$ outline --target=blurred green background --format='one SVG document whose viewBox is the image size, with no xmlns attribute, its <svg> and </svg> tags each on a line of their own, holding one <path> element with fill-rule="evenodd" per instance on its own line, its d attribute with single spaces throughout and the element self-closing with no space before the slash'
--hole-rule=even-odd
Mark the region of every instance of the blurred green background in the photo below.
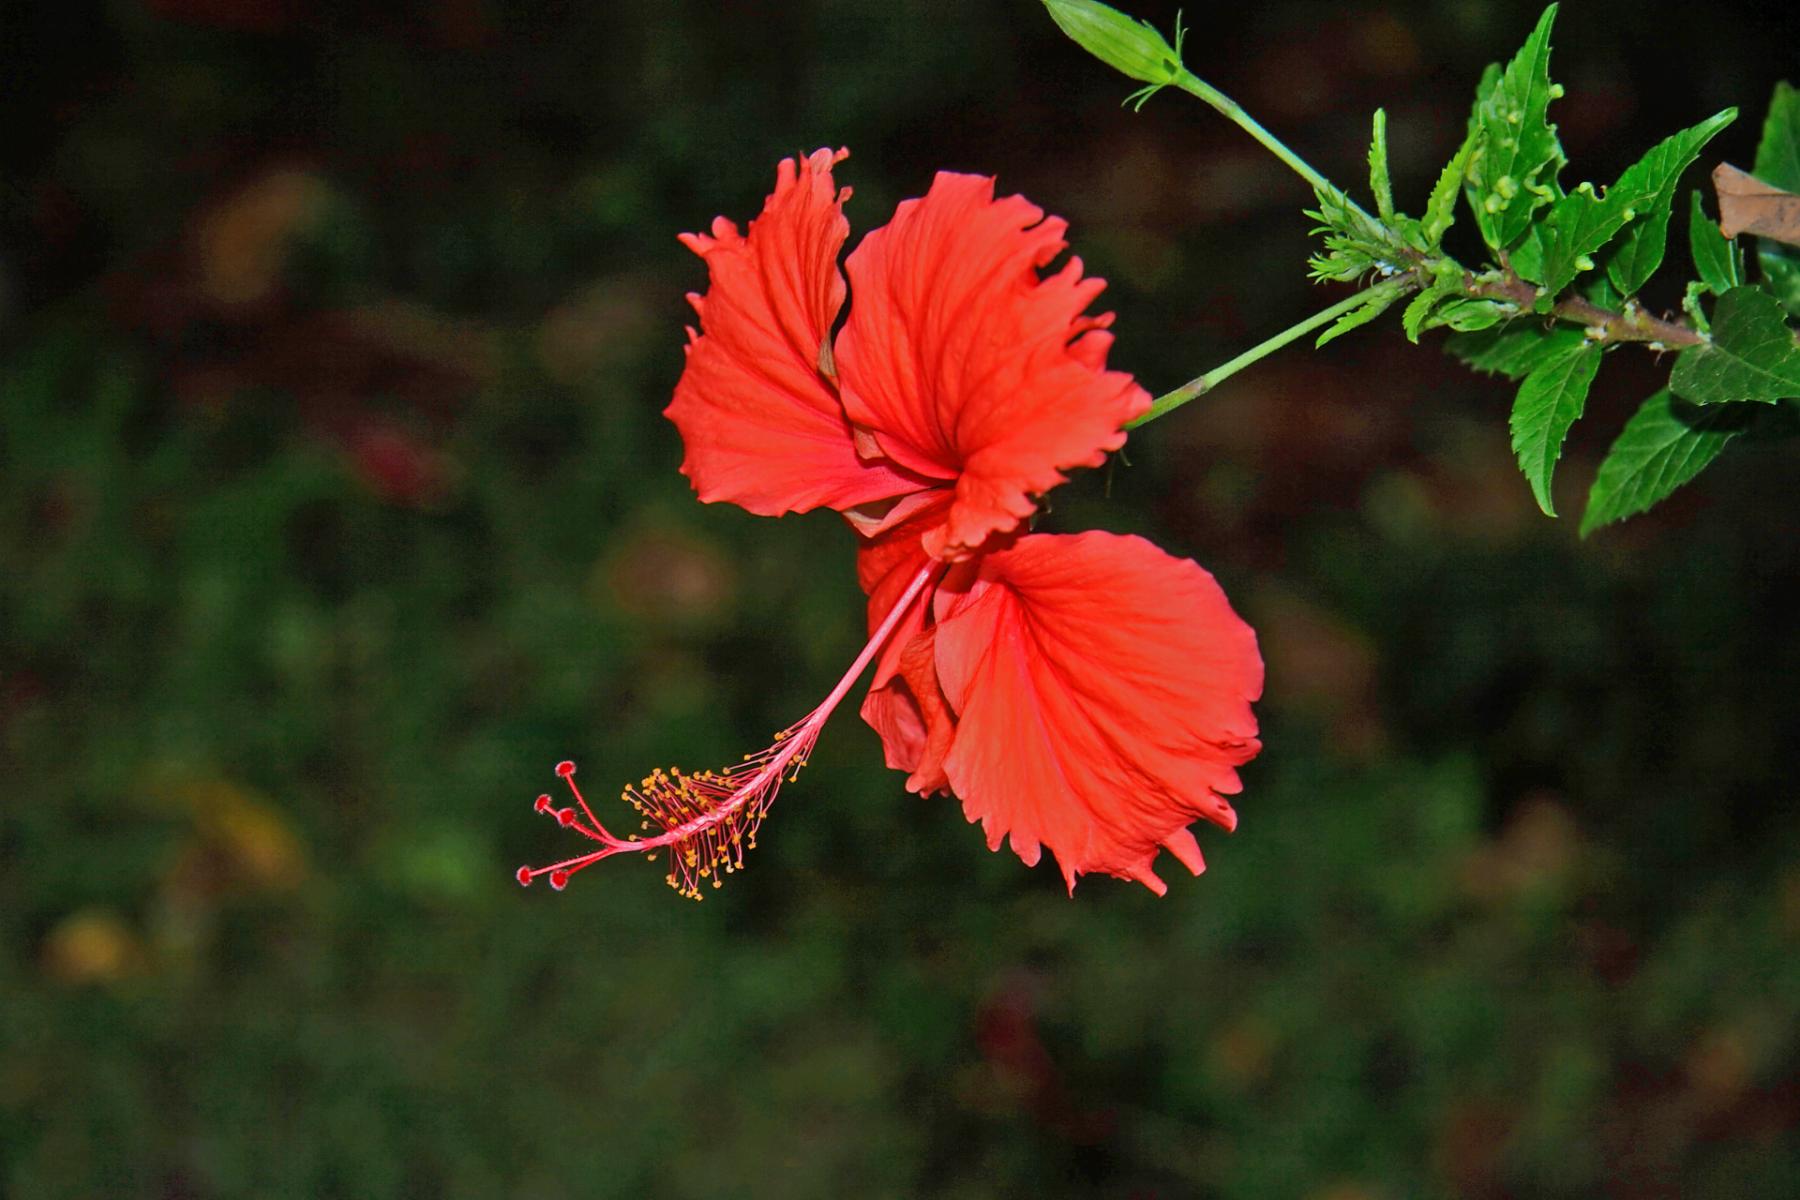
<svg viewBox="0 0 1800 1200">
<path fill-rule="evenodd" d="M 1592 539 L 1538 515 L 1507 451 L 1507 390 L 1380 326 L 1314 354 L 1294 349 L 1133 439 L 1129 464 L 1059 489 L 1045 527 L 1139 529 L 1213 569 L 1259 632 L 1269 665 L 1263 756 L 1248 769 L 1238 834 L 1201 831 L 1212 869 L 1164 898 L 1097 876 L 1066 899 L 1055 872 L 989 853 L 951 801 L 912 798 L 848 712 L 774 810 L 748 872 L 696 907 L 631 860 L 586 873 L 562 896 L 511 879 L 570 845 L 529 803 L 570 756 L 599 793 L 658 764 L 723 765 L 808 709 L 861 642 L 850 536 L 829 513 L 770 522 L 690 498 L 666 404 L 700 267 L 673 235 L 757 210 L 779 156 L 845 143 L 859 234 L 944 168 L 986 171 L 1062 216 L 1120 316 L 1114 361 L 1162 391 L 1328 301 L 1303 281 L 1306 195 L 1280 167 L 1196 102 L 1169 93 L 1135 117 L 1117 103 L 1131 87 L 1065 43 L 1035 2 L 409 0 L 80 0 L 6 5 L 0 28 L 7 131 L 0 220 L 0 1193 L 8 1197 L 1311 1197 L 1787 1197 L 1800 1188 L 1800 817 L 1794 781 L 1800 635 L 1794 444 L 1740 447 L 1655 514 Z M 1188 61 L 1345 184 L 1359 179 L 1369 109 L 1388 107 L 1399 188 L 1416 201 L 1456 141 L 1480 66 L 1513 50 L 1537 13 L 1528 3 L 1278 2 L 1193 12 Z M 1800 74 L 1792 5 L 1570 4 L 1557 36 L 1558 118 L 1576 170 L 1605 180 L 1658 137 L 1730 103 L 1746 109 L 1717 154 L 1747 165 L 1773 81 Z M 1655 372 L 1621 353 L 1560 471 L 1570 507 Z"/>
</svg>

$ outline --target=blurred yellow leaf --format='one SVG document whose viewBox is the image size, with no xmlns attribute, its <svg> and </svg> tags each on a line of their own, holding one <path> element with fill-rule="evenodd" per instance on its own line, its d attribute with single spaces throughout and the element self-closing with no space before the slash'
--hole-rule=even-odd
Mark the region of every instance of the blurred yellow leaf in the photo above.
<svg viewBox="0 0 1800 1200">
<path fill-rule="evenodd" d="M 112 983 L 143 970 L 146 958 L 141 941 L 120 916 L 106 909 L 87 908 L 65 917 L 52 928 L 44 944 L 43 963 L 46 973 L 58 981 L 69 984 Z"/>
<path fill-rule="evenodd" d="M 202 780 L 179 785 L 171 794 L 193 821 L 194 833 L 168 876 L 167 887 L 191 900 L 232 888 L 288 890 L 304 880 L 309 870 L 303 844 L 278 807 L 226 780 Z"/>
<path fill-rule="evenodd" d="M 201 288 L 211 300 L 223 305 L 250 305 L 267 297 L 279 283 L 292 235 L 319 217 L 329 197 L 328 185 L 315 174 L 287 167 L 262 175 L 208 211 L 199 221 L 195 234 Z"/>
</svg>

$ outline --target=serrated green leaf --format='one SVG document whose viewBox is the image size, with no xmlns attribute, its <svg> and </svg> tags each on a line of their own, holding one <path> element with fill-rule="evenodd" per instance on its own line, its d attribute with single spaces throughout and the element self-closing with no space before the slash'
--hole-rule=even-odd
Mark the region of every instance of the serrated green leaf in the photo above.
<svg viewBox="0 0 1800 1200">
<path fill-rule="evenodd" d="M 1672 179 L 1670 188 L 1650 201 L 1649 212 L 1626 224 L 1617 244 L 1607 255 L 1605 264 L 1608 277 L 1622 296 L 1635 297 L 1660 266 L 1666 253 L 1667 233 L 1673 210 L 1674 187 Z"/>
<path fill-rule="evenodd" d="M 1729 108 L 1702 123 L 1667 140 L 1650 154 L 1676 143 L 1671 153 L 1686 153 L 1686 159 L 1660 164 L 1667 169 L 1664 183 L 1635 221 L 1627 225 L 1619 242 L 1607 262 L 1608 275 L 1623 297 L 1635 296 L 1662 264 L 1678 179 L 1709 140 L 1737 117 L 1737 108 Z"/>
<path fill-rule="evenodd" d="M 1374 113 L 1371 145 L 1368 153 L 1371 192 L 1376 202 L 1378 214 L 1383 221 L 1391 221 L 1394 215 L 1386 133 L 1386 118 L 1384 109 L 1378 108 Z"/>
<path fill-rule="evenodd" d="M 1726 239 L 1721 233 L 1718 225 L 1707 216 L 1699 189 L 1691 193 L 1691 207 L 1689 229 L 1691 254 L 1698 278 L 1714 295 L 1721 295 L 1743 282 L 1742 254 L 1734 239 Z"/>
<path fill-rule="evenodd" d="M 1442 293 L 1438 288 L 1434 287 L 1418 293 L 1402 313 L 1403 328 L 1409 340 L 1416 344 L 1422 331 L 1424 321 L 1442 297 Z"/>
<path fill-rule="evenodd" d="M 1398 292 L 1371 290 L 1362 304 L 1343 314 L 1319 336 L 1315 343 L 1315 348 L 1320 347 L 1342 335 L 1373 320 L 1390 307 L 1400 297 Z"/>
<path fill-rule="evenodd" d="M 1470 165 L 1470 198 L 1476 222 L 1487 244 L 1497 253 L 1510 247 L 1529 227 L 1535 210 L 1556 198 L 1555 177 L 1565 160 L 1554 127 L 1545 120 L 1549 103 L 1559 92 L 1549 79 L 1550 33 L 1558 7 L 1553 3 L 1546 8 L 1532 34 L 1504 70 L 1484 76 L 1473 119 L 1482 137 Z"/>
<path fill-rule="evenodd" d="M 1750 285 L 1730 289 L 1720 298 L 1712 316 L 1711 342 L 1682 351 L 1670 376 L 1670 386 L 1676 394 L 1698 405 L 1745 401 L 1772 403 L 1788 398 L 1800 398 L 1800 352 L 1779 301 L 1765 290 Z"/>
<path fill-rule="evenodd" d="M 1443 168 L 1430 193 L 1421 223 L 1427 250 L 1437 250 L 1447 230 L 1454 224 L 1456 200 L 1460 194 L 1469 163 L 1479 138 L 1479 131 L 1471 127 L 1458 151 Z"/>
<path fill-rule="evenodd" d="M 1581 331 L 1567 327 L 1548 327 L 1535 321 L 1522 321 L 1483 331 L 1452 335 L 1446 342 L 1446 351 L 1481 373 L 1504 375 L 1514 379 L 1523 378 L 1543 362 L 1582 343 L 1584 339 Z"/>
<path fill-rule="evenodd" d="M 1621 432 L 1603 460 L 1589 494 L 1579 533 L 1584 537 L 1598 527 L 1646 511 L 1703 470 L 1743 428 L 1743 412 L 1730 405 L 1701 408 L 1678 401 L 1667 388 L 1649 397 Z"/>
<path fill-rule="evenodd" d="M 1676 181 L 1710 139 L 1736 117 L 1736 109 L 1727 109 L 1703 122 L 1664 139 L 1623 172 L 1617 181 L 1601 195 L 1586 184 L 1557 201 L 1536 230 L 1541 242 L 1541 261 L 1522 267 L 1515 256 L 1514 270 L 1554 295 L 1566 288 L 1580 271 L 1593 268 L 1593 257 L 1630 223 L 1635 222 L 1630 236 L 1615 253 L 1615 260 L 1625 256 L 1617 271 L 1609 265 L 1608 275 L 1621 295 L 1630 297 L 1661 261 Z"/>
<path fill-rule="evenodd" d="M 1545 247 L 1545 225 L 1539 222 L 1528 229 L 1525 235 L 1513 249 L 1508 259 L 1508 266 L 1520 277 L 1529 281 L 1536 281 L 1543 277 Z M 1545 293 L 1546 309 L 1554 300 L 1554 296 Z"/>
<path fill-rule="evenodd" d="M 1760 138 L 1753 175 L 1784 190 L 1800 192 L 1800 90 L 1784 81 L 1776 85 Z M 1800 249 L 1766 238 L 1758 238 L 1758 257 L 1764 281 L 1791 315 L 1800 316 Z"/>
<path fill-rule="evenodd" d="M 1783 80 L 1777 83 L 1763 127 L 1752 174 L 1763 181 L 1786 191 L 1800 192 L 1800 90 Z"/>
<path fill-rule="evenodd" d="M 1523 380 L 1511 412 L 1512 449 L 1540 507 L 1546 515 L 1555 516 L 1550 490 L 1554 469 L 1568 431 L 1581 414 L 1602 355 L 1601 347 L 1583 340 L 1540 362 Z"/>
</svg>

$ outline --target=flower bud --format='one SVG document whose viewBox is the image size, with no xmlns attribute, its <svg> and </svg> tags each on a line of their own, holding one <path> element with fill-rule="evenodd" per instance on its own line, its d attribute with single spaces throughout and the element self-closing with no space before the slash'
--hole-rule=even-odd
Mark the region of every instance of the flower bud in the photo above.
<svg viewBox="0 0 1800 1200">
<path fill-rule="evenodd" d="M 1096 0 L 1043 0 L 1049 14 L 1064 33 L 1093 55 L 1127 76 L 1152 85 L 1162 86 L 1174 83 L 1182 71 L 1179 46 L 1172 48 L 1159 32 L 1146 22 L 1137 21 Z"/>
</svg>

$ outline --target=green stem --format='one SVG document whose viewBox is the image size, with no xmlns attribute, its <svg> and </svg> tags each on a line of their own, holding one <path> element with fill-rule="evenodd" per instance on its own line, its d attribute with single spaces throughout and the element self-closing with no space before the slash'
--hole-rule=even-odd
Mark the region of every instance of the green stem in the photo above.
<svg viewBox="0 0 1800 1200">
<path fill-rule="evenodd" d="M 1408 276 L 1395 278 L 1356 293 L 1288 328 L 1185 384 L 1156 398 L 1150 409 L 1127 425 L 1126 429 L 1134 429 L 1161 417 L 1211 390 L 1230 376 L 1365 303 L 1375 294 L 1385 292 L 1398 295 L 1417 286 L 1416 280 Z"/>
<path fill-rule="evenodd" d="M 1372 217 L 1320 173 L 1267 130 L 1234 101 L 1184 68 L 1173 84 L 1202 100 L 1241 128 L 1305 180 L 1313 189 L 1342 197 L 1346 205 L 1372 223 L 1376 223 Z"/>
</svg>

